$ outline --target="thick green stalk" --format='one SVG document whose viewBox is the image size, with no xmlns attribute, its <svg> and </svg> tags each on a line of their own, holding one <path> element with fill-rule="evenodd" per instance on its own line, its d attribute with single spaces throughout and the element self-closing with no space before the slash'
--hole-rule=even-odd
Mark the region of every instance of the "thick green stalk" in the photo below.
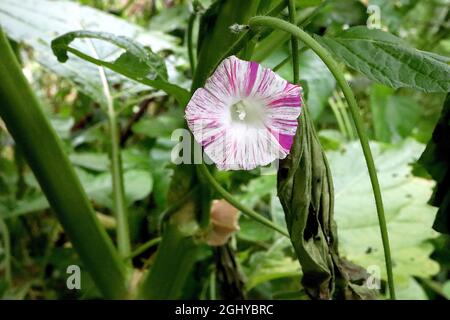
<svg viewBox="0 0 450 320">
<path fill-rule="evenodd" d="M 327 66 L 335 78 L 341 88 L 348 103 L 360 141 L 368 169 L 376 204 L 381 236 L 383 244 L 388 280 L 389 290 L 391 299 L 395 299 L 395 294 L 390 247 L 388 233 L 379 183 L 373 158 L 367 136 L 364 129 L 363 123 L 356 100 L 352 90 L 344 78 L 343 73 L 339 66 L 326 49 L 325 49 L 315 40 L 308 34 L 298 27 L 290 23 L 277 18 L 267 17 L 255 17 L 249 20 L 250 27 L 267 27 L 285 31 L 296 37 L 313 50 L 323 61 Z"/>
<path fill-rule="evenodd" d="M 217 193 L 221 195 L 223 198 L 237 209 L 241 211 L 242 213 L 268 227 L 280 233 L 285 236 L 290 237 L 287 231 L 281 227 L 275 224 L 271 221 L 262 216 L 255 211 L 245 206 L 236 199 L 218 183 L 209 171 L 206 165 L 203 162 L 199 167 L 199 171 L 209 184 L 209 185 L 215 189 Z"/>
<path fill-rule="evenodd" d="M 93 280 L 106 298 L 124 298 L 127 294 L 125 283 L 125 268 L 110 239 L 99 223 L 78 178 L 75 173 L 57 135 L 50 125 L 12 52 L 4 33 L 0 29 L 0 114 L 13 138 L 19 147 L 33 172 L 56 215 Z"/>
<path fill-rule="evenodd" d="M 156 299 L 160 300 L 167 299 L 176 299 L 181 297 L 183 287 L 188 276 L 197 258 L 197 253 L 199 246 L 194 243 L 194 239 L 183 234 L 175 223 L 169 223 L 165 231 L 158 249 L 154 263 L 151 268 L 146 274 L 141 283 L 138 294 L 138 298 L 143 299 Z"/>
</svg>

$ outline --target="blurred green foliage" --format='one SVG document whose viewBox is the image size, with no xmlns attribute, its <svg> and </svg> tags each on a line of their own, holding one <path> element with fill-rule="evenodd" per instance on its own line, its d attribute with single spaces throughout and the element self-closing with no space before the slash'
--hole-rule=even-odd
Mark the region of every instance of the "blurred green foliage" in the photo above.
<svg viewBox="0 0 450 320">
<path fill-rule="evenodd" d="M 124 35 L 150 47 L 165 59 L 169 80 L 183 88 L 190 88 L 192 79 L 186 47 L 186 28 L 191 9 L 189 2 L 181 0 L 138 0 L 22 1 L 2 0 L 0 4 L 0 23 L 16 46 L 25 74 L 44 104 L 45 111 L 63 142 L 64 147 L 98 214 L 113 222 L 108 147 L 107 119 L 100 107 L 103 98 L 97 67 L 73 56 L 64 64 L 59 64 L 51 52 L 50 40 L 68 31 L 84 29 Z M 392 88 L 369 79 L 348 67 L 345 75 L 356 92 L 366 124 L 370 131 L 386 207 L 399 298 L 420 299 L 450 299 L 450 262 L 447 235 L 440 235 L 430 229 L 437 209 L 427 204 L 435 182 L 415 164 L 430 138 L 441 112 L 446 93 L 426 93 L 407 88 Z M 83 272 L 81 291 L 70 291 L 65 286 L 67 264 L 82 264 L 53 215 L 34 177 L 4 126 L 0 120 L 0 220 L 4 222 L 0 240 L 0 297 L 19 299 L 84 299 L 100 297 L 87 272 Z M 183 112 L 174 98 L 107 70 L 119 118 L 125 187 L 133 248 L 161 235 L 160 222 L 165 211 L 172 203 L 168 203 L 167 196 L 174 167 L 170 159 L 171 151 L 176 142 L 171 140 L 172 130 L 184 126 Z M 384 280 L 384 265 L 375 209 L 365 167 L 357 143 L 339 125 L 330 103 L 340 97 L 333 78 L 315 54 L 308 49 L 300 54 L 300 77 L 306 93 L 306 99 L 323 145 L 328 154 L 336 189 L 336 215 L 342 256 L 365 267 L 379 265 Z M 324 36 L 335 36 L 350 27 L 367 24 L 369 5 L 379 6 L 381 28 L 391 32 L 412 47 L 450 57 L 449 18 L 450 3 L 445 0 L 424 1 L 340 0 L 328 2 L 312 20 L 306 30 Z M 239 230 L 231 241 L 237 263 L 245 281 L 245 292 L 248 298 L 282 298 L 305 299 L 300 283 L 301 271 L 290 241 L 242 215 Z M 283 211 L 276 195 L 276 176 L 251 172 L 219 172 L 216 177 L 244 203 L 281 225 L 285 224 Z M 183 299 L 211 299 L 211 275 L 216 263 L 213 251 L 202 247 L 195 267 L 183 291 Z M 286 43 L 274 49 L 261 63 L 273 68 L 289 55 L 290 45 Z M 92 40 L 102 59 L 116 59 L 121 51 L 105 42 Z M 133 265 L 138 271 L 152 264 L 156 249 L 152 247 L 133 259 Z M 298 1 L 299 14 L 320 4 L 319 0 Z M 291 67 L 289 61 L 277 72 L 285 78 L 291 79 Z M 75 40 L 77 49 L 89 52 L 86 42 Z M 12 283 L 6 277 L 7 263 L 12 267 Z M 5 247 L 5 234 L 9 237 L 9 248 Z M 206 9 L 212 1 L 201 1 Z M 345 104 L 338 112 L 348 113 Z M 412 80 L 403 74 L 402 82 Z M 115 238 L 114 229 L 107 230 Z"/>
</svg>

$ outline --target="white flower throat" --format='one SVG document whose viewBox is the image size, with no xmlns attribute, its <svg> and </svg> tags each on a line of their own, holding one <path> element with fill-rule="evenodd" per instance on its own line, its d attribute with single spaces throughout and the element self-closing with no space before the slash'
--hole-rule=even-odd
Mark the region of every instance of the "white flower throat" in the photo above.
<svg viewBox="0 0 450 320">
<path fill-rule="evenodd" d="M 235 103 L 231 106 L 230 109 L 231 120 L 236 123 L 241 123 L 249 125 L 258 126 L 263 122 L 264 116 L 264 108 L 258 103 L 254 101 L 250 101 L 247 99 L 243 99 Z"/>
</svg>

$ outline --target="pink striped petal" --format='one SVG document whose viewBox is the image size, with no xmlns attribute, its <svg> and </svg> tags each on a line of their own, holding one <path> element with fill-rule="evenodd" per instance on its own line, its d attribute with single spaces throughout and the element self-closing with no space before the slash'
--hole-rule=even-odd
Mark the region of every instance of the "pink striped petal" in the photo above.
<svg viewBox="0 0 450 320">
<path fill-rule="evenodd" d="M 291 84 L 270 70 L 254 62 L 243 61 L 232 55 L 223 61 L 214 73 L 206 82 L 205 87 L 197 89 L 187 106 L 185 113 L 188 125 L 198 143 L 202 145 L 206 154 L 214 161 L 219 169 L 226 170 L 249 170 L 269 164 L 275 160 L 285 158 L 289 153 L 297 127 L 297 119 L 300 114 L 302 103 L 302 90 L 300 86 Z"/>
</svg>

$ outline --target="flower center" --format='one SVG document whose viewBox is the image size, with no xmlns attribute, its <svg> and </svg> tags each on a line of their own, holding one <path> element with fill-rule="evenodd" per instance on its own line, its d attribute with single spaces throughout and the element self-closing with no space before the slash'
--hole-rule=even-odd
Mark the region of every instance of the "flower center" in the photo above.
<svg viewBox="0 0 450 320">
<path fill-rule="evenodd" d="M 231 118 L 233 122 L 241 123 L 249 125 L 257 126 L 261 124 L 264 116 L 263 112 L 263 108 L 257 103 L 243 99 L 236 103 L 231 106 L 230 111 Z"/>
</svg>

